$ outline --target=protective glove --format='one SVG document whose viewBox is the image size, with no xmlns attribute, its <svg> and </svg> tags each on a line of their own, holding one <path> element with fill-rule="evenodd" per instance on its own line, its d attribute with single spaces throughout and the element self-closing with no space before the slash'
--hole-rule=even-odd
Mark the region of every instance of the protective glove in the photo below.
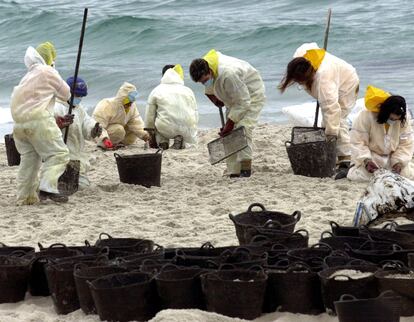
<svg viewBox="0 0 414 322">
<path fill-rule="evenodd" d="M 399 163 L 394 164 L 392 167 L 392 172 L 399 174 L 401 173 L 402 167 L 401 163 L 397 162 Z"/>
<path fill-rule="evenodd" d="M 110 139 L 106 138 L 104 140 L 103 138 L 103 143 L 106 149 L 112 149 L 113 147 L 113 145 Z"/>
<path fill-rule="evenodd" d="M 326 135 L 326 142 L 332 142 L 337 140 L 337 136 L 333 135 Z"/>
<path fill-rule="evenodd" d="M 223 107 L 224 105 L 225 104 L 214 95 L 212 94 L 205 94 L 210 100 L 215 105 L 218 107 Z"/>
<path fill-rule="evenodd" d="M 99 123 L 96 123 L 94 127 L 91 131 L 91 137 L 94 138 L 99 137 L 102 133 L 103 130 Z"/>
<path fill-rule="evenodd" d="M 380 168 L 376 165 L 376 163 L 369 159 L 366 159 L 364 163 L 365 163 L 365 167 L 366 169 L 369 173 L 373 173 Z"/>
<path fill-rule="evenodd" d="M 67 114 L 63 116 L 64 117 L 58 116 L 56 118 L 56 123 L 60 129 L 65 128 L 71 124 L 73 123 L 74 115 L 72 114 Z"/>
<path fill-rule="evenodd" d="M 228 119 L 225 125 L 221 130 L 219 134 L 222 137 L 226 136 L 228 134 L 233 130 L 234 126 L 235 123 L 230 119 Z"/>
</svg>

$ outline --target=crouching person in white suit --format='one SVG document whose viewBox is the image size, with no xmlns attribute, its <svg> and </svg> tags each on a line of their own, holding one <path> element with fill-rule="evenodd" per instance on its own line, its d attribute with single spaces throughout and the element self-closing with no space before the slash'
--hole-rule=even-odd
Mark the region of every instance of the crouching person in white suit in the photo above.
<svg viewBox="0 0 414 322">
<path fill-rule="evenodd" d="M 198 114 L 196 100 L 193 91 L 184 85 L 184 73 L 181 65 L 167 65 L 163 67 L 161 83 L 150 93 L 146 110 L 146 115 L 145 128 L 154 129 L 156 142 L 151 142 L 151 147 L 160 147 L 164 149 L 168 149 L 170 139 L 174 139 L 174 143 L 171 147 L 177 149 L 193 146 L 197 143 L 197 136 Z"/>
<path fill-rule="evenodd" d="M 372 86 L 368 86 L 365 97 L 365 101 L 366 109 L 360 112 L 353 125 L 351 132 L 352 166 L 348 172 L 347 179 L 354 181 L 368 181 L 379 168 L 383 168 L 388 169 L 409 179 L 414 179 L 414 170 L 411 162 L 414 144 L 412 136 L 412 131 L 408 114 L 406 112 L 406 103 L 404 98 L 400 96 L 390 94 L 382 90 Z"/>
</svg>

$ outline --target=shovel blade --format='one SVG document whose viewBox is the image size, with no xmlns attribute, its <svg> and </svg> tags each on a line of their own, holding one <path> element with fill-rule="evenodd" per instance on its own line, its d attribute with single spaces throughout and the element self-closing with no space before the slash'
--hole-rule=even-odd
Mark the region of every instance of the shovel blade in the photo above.
<svg viewBox="0 0 414 322">
<path fill-rule="evenodd" d="M 212 165 L 216 164 L 224 160 L 230 156 L 242 150 L 248 146 L 246 135 L 244 127 L 239 127 L 231 132 L 227 135 L 225 137 L 221 137 L 210 142 L 207 145 L 209 153 L 209 160 Z"/>
</svg>

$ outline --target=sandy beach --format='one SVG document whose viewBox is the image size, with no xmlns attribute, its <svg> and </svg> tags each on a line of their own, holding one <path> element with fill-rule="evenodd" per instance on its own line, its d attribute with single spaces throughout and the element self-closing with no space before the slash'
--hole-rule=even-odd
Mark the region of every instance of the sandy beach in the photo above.
<svg viewBox="0 0 414 322">
<path fill-rule="evenodd" d="M 161 187 L 148 188 L 120 183 L 115 159 L 112 152 L 103 152 L 90 143 L 87 148 L 91 155 L 92 168 L 88 176 L 92 183 L 91 187 L 72 196 L 67 204 L 60 205 L 50 201 L 33 206 L 15 206 L 15 198 L 17 167 L 8 167 L 4 145 L 0 145 L 0 203 L 2 220 L 0 226 L 0 241 L 8 245 L 19 245 L 36 246 L 39 241 L 44 245 L 60 242 L 70 245 L 80 245 L 86 240 L 94 243 L 102 231 L 117 237 L 134 237 L 151 239 L 162 246 L 199 246 L 208 240 L 215 246 L 238 245 L 233 224 L 227 216 L 231 212 L 235 214 L 246 211 L 249 205 L 255 202 L 261 203 L 270 210 L 292 213 L 296 210 L 302 211 L 302 219 L 295 227 L 307 229 L 311 235 L 310 243 L 316 243 L 322 231 L 329 229 L 329 221 L 333 220 L 340 224 L 350 224 L 358 201 L 366 185 L 340 180 L 310 178 L 293 175 L 283 142 L 290 139 L 290 127 L 265 124 L 257 126 L 254 141 L 256 148 L 253 166 L 254 175 L 248 179 L 231 179 L 221 176 L 226 165 L 211 166 L 208 161 L 207 143 L 217 136 L 217 130 L 204 130 L 199 132 L 199 148 L 183 150 L 168 150 L 163 153 Z M 42 321 L 46 322 L 99 321 L 98 315 L 86 316 L 79 310 L 66 316 L 58 316 L 54 311 L 51 298 L 39 298 L 27 296 L 24 302 L 0 305 L 0 322 Z M 152 321 L 166 321 L 242 321 L 210 313 L 193 310 L 167 310 L 159 313 Z M 338 319 L 325 314 L 315 317 L 282 313 L 274 313 L 263 316 L 255 321 L 266 322 L 274 321 L 287 322 L 332 322 Z M 144 142 L 140 141 L 136 145 L 117 151 L 121 154 L 143 153 Z M 414 321 L 414 319 L 401 319 L 401 321 Z"/>
</svg>

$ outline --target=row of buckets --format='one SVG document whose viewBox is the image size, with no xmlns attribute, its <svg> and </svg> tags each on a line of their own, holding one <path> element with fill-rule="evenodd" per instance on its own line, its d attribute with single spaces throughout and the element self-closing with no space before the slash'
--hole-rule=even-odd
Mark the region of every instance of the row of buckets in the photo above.
<svg viewBox="0 0 414 322">
<path fill-rule="evenodd" d="M 161 186 L 161 174 L 162 150 L 158 149 L 155 153 L 149 153 L 128 155 L 114 154 L 119 174 L 120 182 L 124 183 L 140 185 L 147 187 L 156 186 Z M 12 134 L 7 134 L 4 138 L 5 142 L 7 159 L 9 166 L 18 166 L 21 160 L 19 152 L 17 150 Z M 67 167 L 67 171 L 62 176 L 59 181 L 76 187 L 76 189 L 60 189 L 62 193 L 71 194 L 77 191 L 79 176 L 79 165 L 76 167 Z M 74 168 L 77 168 L 77 172 L 69 171 Z M 70 160 L 73 164 L 75 161 L 79 162 L 78 160 Z M 71 183 L 76 180 L 76 184 Z"/>
<path fill-rule="evenodd" d="M 165 248 L 145 239 L 112 236 L 102 233 L 93 245 L 88 242 L 81 246 L 71 246 L 56 244 L 46 247 L 40 244 L 38 252 L 31 246 L 0 246 L 0 303 L 23 301 L 27 290 L 34 296 L 52 296 L 55 309 L 58 314 L 67 314 L 81 308 L 85 314 L 98 314 L 101 320 L 118 321 L 145 321 L 150 319 L 160 310 L 169 308 L 180 309 L 196 308 L 243 319 L 254 319 L 265 313 L 279 311 L 307 314 L 319 314 L 325 312 L 337 314 L 340 322 L 399 321 L 400 316 L 414 316 L 414 225 L 398 225 L 392 222 L 382 228 L 356 227 L 341 226 L 331 221 L 331 230 L 322 233 L 319 243 L 309 246 L 309 236 L 306 230 L 294 230 L 301 217 L 301 213 L 297 211 L 290 215 L 284 213 L 266 210 L 262 204 L 252 204 L 246 212 L 229 216 L 235 225 L 239 246 L 213 247 L 209 242 L 199 247 Z"/>
</svg>

